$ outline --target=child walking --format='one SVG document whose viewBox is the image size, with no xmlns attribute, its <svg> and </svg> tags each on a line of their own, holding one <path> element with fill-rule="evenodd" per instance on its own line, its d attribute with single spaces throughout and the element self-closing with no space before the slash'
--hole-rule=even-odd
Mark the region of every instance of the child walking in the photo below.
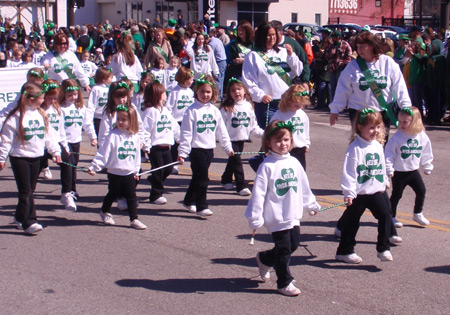
<svg viewBox="0 0 450 315">
<path fill-rule="evenodd" d="M 423 125 L 420 111 L 415 107 L 403 107 L 399 113 L 398 119 L 399 125 L 399 129 L 392 137 L 386 145 L 386 167 L 388 176 L 392 176 L 392 194 L 390 198 L 394 225 L 399 229 L 403 226 L 401 222 L 396 219 L 397 207 L 406 186 L 410 186 L 416 193 L 413 220 L 422 225 L 428 225 L 430 222 L 422 213 L 426 189 L 419 171 L 420 166 L 428 176 L 433 169 L 433 154 L 430 140 L 426 133 Z"/>
<path fill-rule="evenodd" d="M 74 164 L 74 155 L 70 154 L 69 146 L 67 142 L 64 124 L 65 124 L 63 113 L 58 103 L 58 98 L 60 91 L 60 86 L 56 80 L 49 80 L 44 81 L 43 87 L 45 92 L 44 100 L 41 107 L 47 115 L 50 126 L 55 130 L 61 150 L 61 158 L 64 163 Z M 61 189 L 61 197 L 60 201 L 64 205 L 66 210 L 76 211 L 77 207 L 75 201 L 75 194 L 72 190 L 72 168 L 69 164 L 60 163 L 60 175 L 62 188 Z M 50 172 L 48 164 L 48 160 L 53 158 L 47 151 L 41 162 L 41 169 L 43 169 L 44 177 L 46 173 L 46 169 Z"/>
<path fill-rule="evenodd" d="M 113 78 L 113 74 L 111 70 L 105 67 L 101 67 L 96 70 L 95 77 L 94 76 L 95 84 L 90 91 L 89 95 L 87 107 L 90 113 L 93 117 L 94 128 L 97 135 L 99 134 L 99 129 L 102 115 L 103 111 L 108 99 L 108 95 L 109 87 L 112 82 Z"/>
<path fill-rule="evenodd" d="M 270 120 L 280 120 L 293 123 L 294 128 L 293 137 L 294 141 L 293 148 L 290 153 L 293 156 L 299 160 L 306 172 L 306 154 L 309 150 L 310 144 L 311 144 L 309 130 L 309 118 L 303 109 L 308 105 L 310 105 L 309 93 L 303 86 L 296 84 L 292 84 L 289 88 L 281 97 L 281 100 L 279 104 L 279 108 Z"/>
<path fill-rule="evenodd" d="M 141 119 L 143 119 L 143 114 L 142 114 L 145 109 L 144 106 L 144 91 L 146 86 L 153 83 L 153 76 L 150 72 L 145 71 L 141 73 L 141 78 L 139 82 L 139 87 L 138 92 L 135 93 L 132 99 L 132 103 L 137 109 L 140 116 L 141 114 Z"/>
<path fill-rule="evenodd" d="M 50 127 L 47 117 L 40 106 L 44 99 L 44 92 L 41 86 L 31 82 L 28 82 L 23 86 L 21 95 L 17 107 L 8 115 L 0 134 L 2 141 L 0 141 L 0 170 L 4 170 L 7 157 L 10 155 L 10 162 L 12 167 L 18 190 L 18 202 L 14 218 L 14 222 L 28 234 L 35 234 L 44 228 L 37 222 L 36 210 L 34 202 L 34 193 L 40 171 L 40 164 L 45 149 L 55 158 L 57 163 L 61 163 L 61 157 L 60 148 L 53 128 Z"/>
<path fill-rule="evenodd" d="M 75 166 L 78 165 L 79 159 L 80 147 L 82 139 L 82 131 L 84 130 L 87 134 L 91 142 L 91 146 L 97 146 L 97 137 L 94 128 L 92 118 L 84 104 L 80 88 L 75 80 L 71 79 L 67 79 L 62 82 L 59 97 L 59 102 L 64 118 L 64 124 L 66 136 L 71 155 L 73 154 L 73 160 Z M 74 196 L 78 198 L 78 194 L 76 190 L 76 168 L 72 167 L 72 186 L 70 190 Z"/>
<path fill-rule="evenodd" d="M 233 156 L 234 154 L 229 136 L 219 110 L 213 103 L 218 100 L 218 91 L 213 78 L 209 75 L 201 75 L 194 85 L 195 101 L 186 111 L 183 118 L 181 129 L 178 161 L 182 164 L 189 155 L 192 174 L 192 178 L 185 196 L 183 203 L 184 207 L 190 212 L 195 213 L 200 216 L 209 216 L 213 214 L 208 205 L 207 200 L 207 190 L 209 182 L 208 171 L 214 155 L 214 149 L 216 146 L 216 137 L 218 138 L 222 148 L 228 156 Z"/>
<path fill-rule="evenodd" d="M 308 178 L 301 164 L 288 153 L 293 148 L 293 136 L 294 126 L 290 123 L 276 120 L 269 123 L 264 134 L 262 144 L 263 149 L 268 155 L 258 169 L 253 188 L 252 196 L 249 201 L 245 215 L 249 222 L 250 228 L 255 229 L 265 226 L 272 235 L 275 245 L 273 249 L 260 252 L 256 255 L 256 259 L 262 281 L 268 281 L 270 277 L 270 269 L 274 267 L 277 277 L 277 291 L 284 295 L 291 296 L 299 295 L 301 291 L 295 286 L 295 282 L 289 268 L 289 263 L 292 253 L 299 247 L 300 223 L 304 210 L 311 211 L 318 211 L 320 207 L 310 188 Z"/>
<path fill-rule="evenodd" d="M 117 120 L 114 129 L 110 132 L 106 138 L 105 143 L 99 150 L 92 162 L 88 172 L 92 176 L 106 167 L 108 174 L 108 192 L 104 199 L 100 215 L 103 222 L 108 225 L 114 225 L 115 223 L 113 216 L 110 212 L 112 203 L 119 197 L 125 197 L 130 219 L 130 227 L 141 230 L 148 228 L 138 219 L 137 212 L 137 207 L 136 184 L 139 179 L 137 175 L 139 171 L 141 162 L 139 151 L 140 145 L 138 115 L 136 111 L 133 107 L 127 107 L 123 105 L 116 106 L 117 116 Z"/>
<path fill-rule="evenodd" d="M 166 72 L 164 67 L 165 65 L 165 61 L 163 57 L 157 57 L 153 65 L 153 67 L 150 71 L 154 78 L 154 80 L 159 82 L 164 85 Z"/>
<path fill-rule="evenodd" d="M 360 225 L 360 218 L 367 207 L 378 221 L 378 234 L 376 248 L 378 258 L 382 261 L 392 261 L 393 257 L 390 251 L 390 235 L 397 235 L 393 224 L 389 200 L 386 190 L 388 183 L 386 173 L 384 152 L 382 144 L 384 140 L 384 127 L 382 115 L 374 110 L 367 108 L 357 112 L 354 122 L 352 141 L 346 153 L 341 181 L 344 197 L 344 201 L 348 203 L 347 208 L 338 222 L 338 227 L 342 234 L 336 256 L 337 260 L 352 264 L 361 263 L 362 259 L 355 253 L 354 249 L 356 242 L 355 238 Z M 401 242 L 401 238 L 397 236 L 391 236 L 396 239 L 392 243 Z"/>
<path fill-rule="evenodd" d="M 164 87 L 161 83 L 155 82 L 151 85 L 149 85 L 145 88 L 144 97 L 144 104 L 145 110 L 143 113 L 143 127 L 149 133 L 150 141 L 150 162 L 153 169 L 172 163 L 171 151 L 171 147 L 174 143 L 174 139 L 179 142 L 179 137 L 180 129 L 178 124 L 173 118 L 167 108 L 163 106 L 166 100 L 166 92 Z M 161 205 L 167 203 L 167 199 L 163 196 L 164 190 L 164 181 L 172 172 L 172 167 L 167 167 L 158 171 L 154 171 L 148 178 L 152 186 L 149 199 L 151 203 L 157 204 Z"/>
<path fill-rule="evenodd" d="M 233 152 L 243 152 L 245 142 L 250 138 L 250 133 L 258 137 L 263 137 L 264 131 L 257 124 L 252 100 L 250 95 L 244 84 L 239 79 L 231 78 L 228 83 L 226 98 L 219 108 L 232 143 Z M 232 190 L 233 186 L 232 179 L 234 174 L 236 185 L 236 190 L 239 195 L 244 196 L 250 196 L 251 192 L 247 187 L 245 181 L 244 172 L 240 155 L 236 155 L 229 157 L 225 170 L 221 178 L 221 184 L 227 190 Z"/>
<path fill-rule="evenodd" d="M 181 61 L 179 57 L 177 56 L 171 56 L 169 60 L 169 66 L 165 71 L 165 80 L 164 85 L 168 94 L 177 86 L 176 75 L 181 65 Z"/>
</svg>

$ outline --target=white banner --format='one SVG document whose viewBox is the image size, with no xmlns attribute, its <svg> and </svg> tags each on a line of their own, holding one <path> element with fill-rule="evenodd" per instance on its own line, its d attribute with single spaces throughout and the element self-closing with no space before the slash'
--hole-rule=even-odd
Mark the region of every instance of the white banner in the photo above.
<svg viewBox="0 0 450 315">
<path fill-rule="evenodd" d="M 26 81 L 27 72 L 31 69 L 28 68 L 0 68 L 0 109 L 4 107 L 8 104 L 15 100 L 16 97 L 20 92 L 22 86 Z"/>
</svg>

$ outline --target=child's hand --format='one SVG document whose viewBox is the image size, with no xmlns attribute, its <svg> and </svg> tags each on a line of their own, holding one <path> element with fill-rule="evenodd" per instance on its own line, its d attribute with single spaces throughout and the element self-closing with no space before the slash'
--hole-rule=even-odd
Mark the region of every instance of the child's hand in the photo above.
<svg viewBox="0 0 450 315">
<path fill-rule="evenodd" d="M 140 177 L 137 175 L 134 176 L 134 177 L 137 182 L 140 180 Z"/>
<path fill-rule="evenodd" d="M 89 93 L 90 93 L 91 89 L 89 85 L 88 84 L 85 88 L 86 92 Z"/>
<path fill-rule="evenodd" d="M 88 173 L 89 175 L 94 176 L 96 174 L 92 169 L 88 169 Z"/>
<path fill-rule="evenodd" d="M 235 151 L 230 151 L 232 152 L 228 155 L 231 157 L 233 157 L 235 155 L 234 152 Z"/>
<path fill-rule="evenodd" d="M 330 116 L 330 126 L 331 126 L 335 125 L 338 120 L 338 114 L 331 113 Z"/>
<path fill-rule="evenodd" d="M 97 147 L 97 139 L 93 139 L 92 141 L 91 139 L 91 146 L 95 147 L 96 145 Z"/>
<path fill-rule="evenodd" d="M 61 164 L 62 161 L 61 156 L 55 156 L 54 158 L 54 162 L 58 164 Z"/>
<path fill-rule="evenodd" d="M 181 166 L 184 162 L 184 158 L 180 156 L 178 156 L 177 160 L 180 164 Z"/>
<path fill-rule="evenodd" d="M 349 197 L 345 197 L 344 200 L 344 202 L 347 202 L 347 206 L 351 206 L 353 201 L 353 198 Z"/>
<path fill-rule="evenodd" d="M 305 153 L 308 153 L 309 151 L 309 147 L 306 147 Z"/>
<path fill-rule="evenodd" d="M 285 44 L 284 46 L 286 49 L 289 56 L 292 56 L 293 52 L 293 49 L 291 45 L 289 44 Z"/>
<path fill-rule="evenodd" d="M 4 162 L 0 162 L 0 171 L 4 169 L 5 167 L 5 163 Z"/>
</svg>

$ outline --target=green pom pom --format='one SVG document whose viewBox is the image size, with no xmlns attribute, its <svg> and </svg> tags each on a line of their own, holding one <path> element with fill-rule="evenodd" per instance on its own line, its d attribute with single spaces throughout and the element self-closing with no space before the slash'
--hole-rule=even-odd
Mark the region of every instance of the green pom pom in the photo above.
<svg viewBox="0 0 450 315">
<path fill-rule="evenodd" d="M 51 37 L 52 36 L 54 35 L 54 32 L 51 30 L 47 32 L 47 35 Z"/>
<path fill-rule="evenodd" d="M 50 28 L 54 28 L 55 27 L 55 23 L 54 22 L 50 22 L 49 24 Z"/>
<path fill-rule="evenodd" d="M 45 30 L 49 27 L 48 26 L 47 24 L 44 24 L 43 27 Z"/>
</svg>

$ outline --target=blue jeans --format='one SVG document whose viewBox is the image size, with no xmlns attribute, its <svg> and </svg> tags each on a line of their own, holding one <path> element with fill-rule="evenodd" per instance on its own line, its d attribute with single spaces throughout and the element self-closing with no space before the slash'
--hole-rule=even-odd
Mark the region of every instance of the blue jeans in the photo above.
<svg viewBox="0 0 450 315">
<path fill-rule="evenodd" d="M 224 88 L 224 84 L 225 72 L 227 67 L 227 63 L 226 60 L 221 60 L 223 61 L 217 61 L 217 64 L 219 69 L 219 73 L 217 82 L 219 91 L 219 95 L 221 99 L 223 94 Z"/>
<path fill-rule="evenodd" d="M 330 73 L 330 80 L 331 92 L 330 103 L 333 101 L 337 86 L 340 75 L 342 71 L 343 70 L 337 70 L 335 71 Z"/>
<path fill-rule="evenodd" d="M 258 124 L 260 128 L 265 129 L 266 126 L 270 121 L 272 117 L 278 109 L 279 100 L 274 100 L 268 104 L 265 104 L 261 102 L 260 103 L 256 102 L 254 103 L 255 107 L 255 114 L 257 121 Z M 267 113 L 267 110 L 269 106 L 269 113 Z"/>
<path fill-rule="evenodd" d="M 330 102 L 331 98 L 331 86 L 330 82 L 325 81 L 321 80 L 318 80 L 316 84 L 317 88 L 316 86 L 318 96 L 317 105 L 318 108 L 323 108 L 327 107 Z"/>
</svg>

